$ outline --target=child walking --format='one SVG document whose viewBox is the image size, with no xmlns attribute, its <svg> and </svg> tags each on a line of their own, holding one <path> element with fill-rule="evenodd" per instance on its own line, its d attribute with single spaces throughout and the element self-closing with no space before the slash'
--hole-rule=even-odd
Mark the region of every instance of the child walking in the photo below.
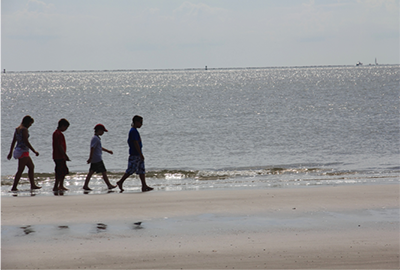
<svg viewBox="0 0 400 270">
<path fill-rule="evenodd" d="M 131 175 L 134 173 L 138 174 L 142 184 L 142 192 L 145 192 L 153 190 L 153 188 L 148 186 L 145 179 L 145 170 L 144 157 L 142 151 L 142 143 L 140 135 L 137 129 L 141 127 L 143 123 L 143 118 L 137 115 L 132 118 L 132 127 L 129 133 L 128 141 L 129 149 L 129 154 L 128 167 L 125 173 L 121 179 L 117 183 L 117 184 L 121 191 L 124 191 L 123 186 L 124 181 Z"/>
<path fill-rule="evenodd" d="M 89 172 L 86 178 L 83 188 L 85 190 L 90 191 L 89 184 L 91 177 L 94 173 L 102 173 L 103 179 L 107 185 L 110 190 L 116 187 L 116 185 L 112 185 L 109 181 L 106 169 L 102 159 L 102 150 L 110 154 L 113 154 L 113 152 L 109 150 L 102 147 L 101 142 L 100 135 L 101 137 L 104 133 L 109 131 L 101 124 L 99 124 L 94 127 L 95 132 L 93 137 L 91 141 L 91 147 L 89 159 L 87 161 L 88 164 L 92 164 L 90 166 Z"/>
<path fill-rule="evenodd" d="M 13 155 L 15 159 L 18 159 L 18 170 L 15 176 L 13 185 L 11 191 L 18 191 L 17 186 L 25 167 L 28 167 L 28 176 L 30 183 L 32 189 L 40 189 L 41 187 L 36 185 L 34 181 L 34 165 L 32 160 L 28 153 L 30 148 L 37 157 L 40 154 L 33 148 L 28 139 L 29 135 L 28 128 L 34 123 L 34 119 L 28 115 L 23 118 L 21 123 L 15 130 L 9 153 L 6 159 L 10 160 Z M 17 145 L 14 150 L 15 143 Z"/>
<path fill-rule="evenodd" d="M 57 129 L 53 132 L 53 159 L 55 163 L 55 182 L 54 186 L 53 191 L 63 191 L 68 189 L 64 187 L 64 181 L 65 177 L 69 172 L 66 162 L 70 160 L 66 152 L 66 142 L 64 137 L 63 132 L 67 130 L 70 124 L 65 118 L 59 120 Z"/>
</svg>

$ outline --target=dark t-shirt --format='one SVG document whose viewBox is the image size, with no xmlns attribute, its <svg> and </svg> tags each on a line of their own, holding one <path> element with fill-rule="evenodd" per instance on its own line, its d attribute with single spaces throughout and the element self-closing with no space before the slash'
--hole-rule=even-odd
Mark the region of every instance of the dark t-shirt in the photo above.
<svg viewBox="0 0 400 270">
<path fill-rule="evenodd" d="M 65 157 L 61 151 L 60 151 L 58 146 L 61 145 L 65 153 L 66 151 L 66 145 L 65 138 L 63 134 L 60 130 L 57 129 L 53 134 L 53 158 L 54 160 L 59 159 L 65 159 Z"/>
<path fill-rule="evenodd" d="M 141 150 L 142 148 L 142 143 L 140 135 L 137 129 L 133 127 L 132 127 L 129 133 L 128 141 L 129 147 L 129 152 L 130 156 L 140 156 L 134 145 L 134 141 L 137 141 L 139 144 Z"/>
</svg>

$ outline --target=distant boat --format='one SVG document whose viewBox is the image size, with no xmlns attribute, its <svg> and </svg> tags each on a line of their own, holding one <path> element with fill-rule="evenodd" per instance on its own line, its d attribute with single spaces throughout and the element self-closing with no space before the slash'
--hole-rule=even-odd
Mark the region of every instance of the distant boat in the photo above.
<svg viewBox="0 0 400 270">
<path fill-rule="evenodd" d="M 377 58 L 375 58 L 375 65 L 378 65 Z"/>
<path fill-rule="evenodd" d="M 359 60 L 356 65 L 357 66 L 362 66 L 363 64 L 363 62 L 362 64 Z"/>
</svg>

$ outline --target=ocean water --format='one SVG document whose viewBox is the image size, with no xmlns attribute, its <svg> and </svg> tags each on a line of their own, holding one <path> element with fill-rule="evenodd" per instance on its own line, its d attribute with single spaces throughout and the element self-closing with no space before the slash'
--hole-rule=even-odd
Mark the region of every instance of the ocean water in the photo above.
<svg viewBox="0 0 400 270">
<path fill-rule="evenodd" d="M 1 170 L 2 196 L 51 195 L 54 181 L 54 163 L 52 159 L 52 135 L 60 118 L 67 118 L 71 124 L 65 134 L 68 154 L 71 160 L 68 164 L 71 173 L 66 177 L 66 185 L 70 190 L 65 195 L 83 195 L 82 186 L 90 165 L 85 163 L 88 158 L 94 125 L 103 123 L 109 131 L 102 136 L 103 147 L 112 150 L 114 154 L 102 153 L 111 183 L 120 179 L 126 169 L 128 156 L 127 138 L 132 117 L 137 114 L 144 117 L 143 127 L 139 130 L 142 138 L 147 174 L 147 182 L 157 190 L 172 191 L 223 188 L 282 188 L 327 185 L 343 185 L 399 183 L 400 163 L 399 108 L 400 66 L 362 66 L 224 69 L 192 70 L 92 71 L 58 72 L 26 72 L 1 74 Z M 30 115 L 36 120 L 29 130 L 31 143 L 41 155 L 32 158 L 35 164 L 35 177 L 42 190 L 30 192 L 26 173 L 21 180 L 18 193 L 9 193 L 17 167 L 17 160 L 6 160 L 14 130 L 25 115 Z M 100 175 L 94 175 L 91 181 L 92 194 L 109 193 Z M 140 192 L 140 180 L 133 176 L 125 182 L 126 192 Z"/>
</svg>

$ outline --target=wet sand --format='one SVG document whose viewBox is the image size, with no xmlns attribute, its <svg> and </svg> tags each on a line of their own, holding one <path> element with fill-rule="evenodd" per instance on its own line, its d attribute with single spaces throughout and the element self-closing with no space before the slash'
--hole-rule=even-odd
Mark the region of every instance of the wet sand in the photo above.
<svg viewBox="0 0 400 270">
<path fill-rule="evenodd" d="M 399 185 L 359 185 L 351 186 L 248 190 L 219 190 L 107 194 L 98 195 L 66 196 L 2 197 L 2 269 L 34 268 L 49 269 L 75 269 L 80 268 L 125 269 L 166 268 L 173 269 L 188 268 L 209 269 L 213 268 L 246 269 L 264 268 L 273 269 L 335 268 L 340 269 L 398 269 L 399 263 Z"/>
</svg>

